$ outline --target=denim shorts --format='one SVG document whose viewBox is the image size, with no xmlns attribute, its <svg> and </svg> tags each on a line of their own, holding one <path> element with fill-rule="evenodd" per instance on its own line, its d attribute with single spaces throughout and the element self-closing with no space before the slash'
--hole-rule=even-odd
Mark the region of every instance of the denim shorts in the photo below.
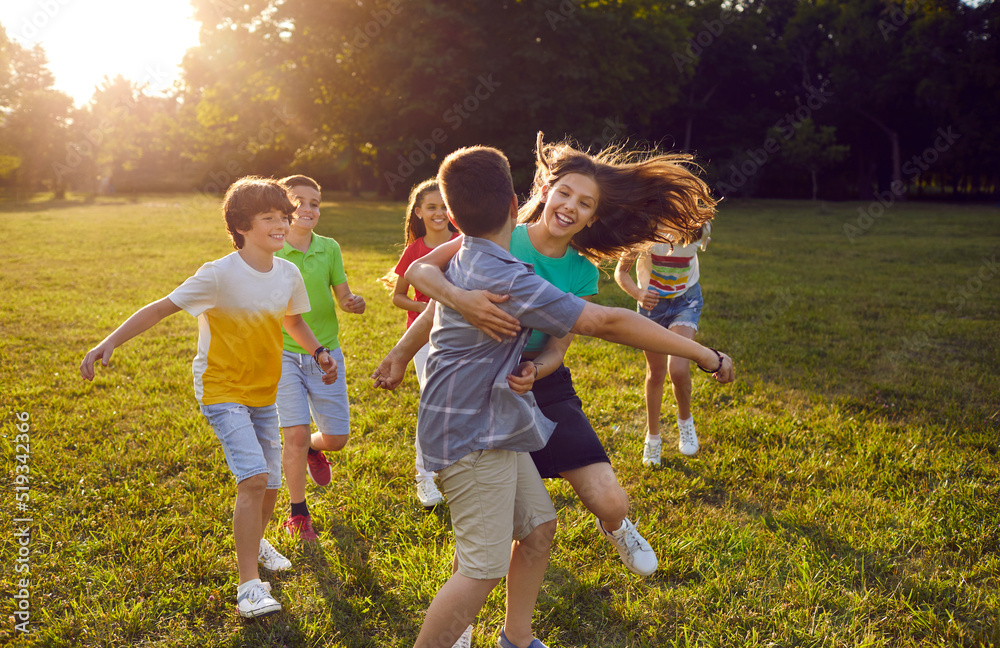
<svg viewBox="0 0 1000 648">
<path fill-rule="evenodd" d="M 238 483 L 257 474 L 268 474 L 267 489 L 278 489 L 281 485 L 281 443 L 275 406 L 251 407 L 236 403 L 222 403 L 201 406 L 201 410 L 221 442 L 227 463 Z"/>
<path fill-rule="evenodd" d="M 666 328 L 679 325 L 686 325 L 697 331 L 703 304 L 702 293 L 700 283 L 696 283 L 681 295 L 671 299 L 660 299 L 651 311 L 639 307 L 637 312 Z"/>
<path fill-rule="evenodd" d="M 330 351 L 330 355 L 338 365 L 338 378 L 332 385 L 322 383 L 322 370 L 311 355 L 283 351 L 282 362 L 282 375 L 278 385 L 277 398 L 278 417 L 282 428 L 304 425 L 308 426 L 311 420 L 315 420 L 318 430 L 325 435 L 348 435 L 350 430 L 349 400 L 346 387 L 345 362 L 342 351 L 339 347 Z"/>
</svg>

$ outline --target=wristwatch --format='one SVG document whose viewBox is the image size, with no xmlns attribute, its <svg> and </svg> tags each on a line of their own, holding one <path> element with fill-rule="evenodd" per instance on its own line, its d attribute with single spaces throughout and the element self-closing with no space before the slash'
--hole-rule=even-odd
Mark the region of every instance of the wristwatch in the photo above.
<svg viewBox="0 0 1000 648">
<path fill-rule="evenodd" d="M 331 351 L 326 347 L 322 345 L 316 349 L 312 354 L 315 361 L 319 364 L 318 356 L 324 351 L 328 353 Z"/>
</svg>

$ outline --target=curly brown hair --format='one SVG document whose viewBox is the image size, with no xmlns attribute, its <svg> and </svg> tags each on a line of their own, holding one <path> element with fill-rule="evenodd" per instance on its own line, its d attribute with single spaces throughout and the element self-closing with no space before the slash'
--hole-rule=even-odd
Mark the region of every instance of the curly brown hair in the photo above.
<svg viewBox="0 0 1000 648">
<path fill-rule="evenodd" d="M 295 208 L 287 197 L 286 189 L 276 180 L 257 176 L 245 176 L 232 184 L 226 192 L 222 207 L 225 221 L 234 248 L 238 250 L 243 248 L 245 241 L 242 231 L 247 231 L 251 229 L 254 216 L 277 209 L 288 216 L 295 212 Z"/>
<path fill-rule="evenodd" d="M 581 151 L 569 142 L 543 144 L 543 133 L 539 132 L 536 141 L 536 168 L 531 194 L 519 211 L 519 222 L 530 223 L 539 220 L 544 209 L 543 188 L 553 186 L 561 177 L 574 173 L 592 177 L 599 189 L 594 225 L 577 232 L 569 245 L 593 262 L 617 258 L 657 242 L 670 244 L 669 232 L 674 232 L 675 241 L 686 245 L 699 239 L 704 225 L 713 219 L 717 202 L 706 183 L 689 169 L 689 165 L 700 171 L 692 155 L 651 151 L 626 151 L 621 147 L 613 147 L 594 155 Z"/>
</svg>

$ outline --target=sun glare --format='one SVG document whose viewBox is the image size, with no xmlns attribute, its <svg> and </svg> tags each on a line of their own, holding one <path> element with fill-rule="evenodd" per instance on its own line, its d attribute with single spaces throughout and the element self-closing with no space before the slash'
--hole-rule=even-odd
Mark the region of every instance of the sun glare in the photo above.
<svg viewBox="0 0 1000 648">
<path fill-rule="evenodd" d="M 191 17 L 193 13 L 189 0 L 158 0 L 147 2 L 132 0 L 3 0 L 0 4 L 0 22 L 10 38 L 27 48 L 39 43 L 45 51 L 57 89 L 69 94 L 78 105 L 86 104 L 105 77 L 123 76 L 155 93 L 169 89 L 179 76 L 179 67 L 185 51 L 198 43 L 199 24 Z"/>
</svg>

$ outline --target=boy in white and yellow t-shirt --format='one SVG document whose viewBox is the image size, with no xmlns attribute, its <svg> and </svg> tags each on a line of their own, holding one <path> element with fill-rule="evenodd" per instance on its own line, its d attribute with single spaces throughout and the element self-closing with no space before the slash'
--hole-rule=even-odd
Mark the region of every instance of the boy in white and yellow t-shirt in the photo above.
<svg viewBox="0 0 1000 648">
<path fill-rule="evenodd" d="M 273 255 L 283 247 L 293 209 L 284 188 L 273 180 L 250 176 L 239 180 L 227 191 L 223 205 L 227 229 L 236 252 L 206 264 L 169 295 L 140 309 L 84 357 L 80 369 L 84 379 L 92 380 L 97 359 L 106 367 L 115 349 L 171 314 L 184 310 L 198 318 L 199 331 L 198 350 L 192 364 L 196 399 L 223 446 L 227 464 L 237 480 L 237 496 L 232 519 L 239 574 L 237 601 L 239 615 L 248 618 L 270 615 L 282 608 L 259 577 L 258 561 L 270 570 L 287 569 L 292 565 L 263 538 L 264 530 L 271 517 L 281 482 L 281 447 L 275 403 L 282 359 L 282 325 L 316 360 L 324 370 L 324 381 L 335 382 L 338 368 L 326 348 L 321 346 L 300 315 L 311 308 L 301 275 L 294 265 Z"/>
</svg>

